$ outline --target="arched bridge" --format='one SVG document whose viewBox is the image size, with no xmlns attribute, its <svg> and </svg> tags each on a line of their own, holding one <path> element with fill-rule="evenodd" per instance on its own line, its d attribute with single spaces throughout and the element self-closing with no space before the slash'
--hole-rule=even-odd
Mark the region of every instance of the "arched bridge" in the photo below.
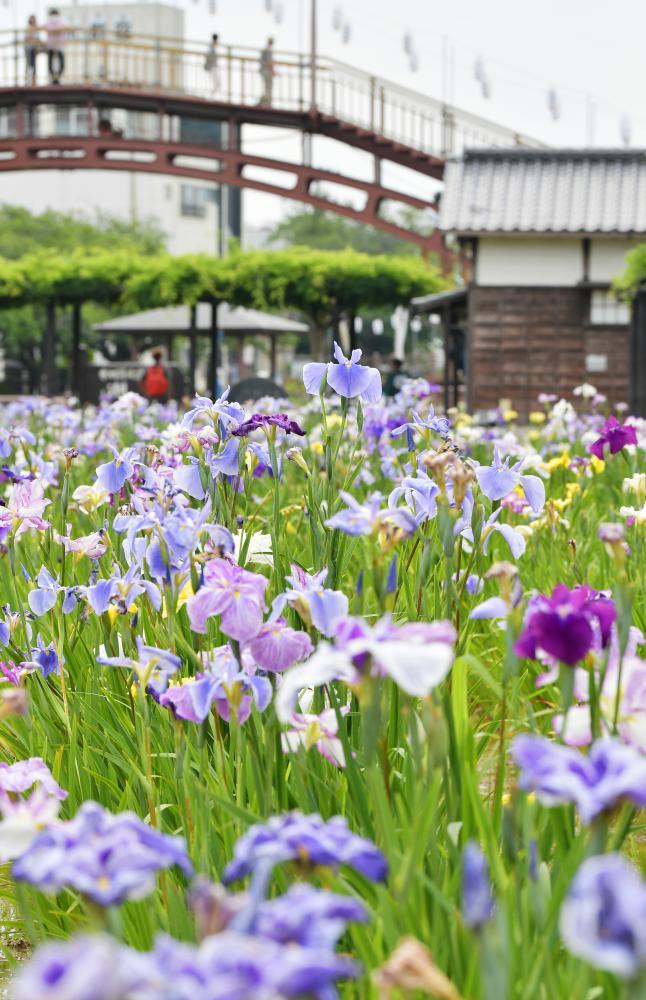
<svg viewBox="0 0 646 1000">
<path fill-rule="evenodd" d="M 326 209 L 375 226 L 420 245 L 425 250 L 441 250 L 438 234 L 420 234 L 401 213 L 392 215 L 392 207 L 435 208 L 431 181 L 441 179 L 445 160 L 466 147 L 541 145 L 531 138 L 336 61 L 280 52 L 271 55 L 269 73 L 256 49 L 219 45 L 215 67 L 207 68 L 207 46 L 148 36 L 118 37 L 86 30 L 73 30 L 67 41 L 65 71 L 59 83 L 48 81 L 44 55 L 37 57 L 36 79 L 29 78 L 22 31 L 0 34 L 0 171 L 52 169 L 106 169 L 168 174 L 258 190 Z M 314 166 L 311 151 L 311 136 L 322 135 L 371 155 L 373 166 L 369 180 Z M 246 138 L 247 127 L 261 125 L 302 134 L 302 156 L 296 161 L 251 154 Z M 405 167 L 428 179 L 429 197 L 417 197 L 404 190 L 388 188 L 382 181 L 382 164 L 385 160 Z"/>
</svg>

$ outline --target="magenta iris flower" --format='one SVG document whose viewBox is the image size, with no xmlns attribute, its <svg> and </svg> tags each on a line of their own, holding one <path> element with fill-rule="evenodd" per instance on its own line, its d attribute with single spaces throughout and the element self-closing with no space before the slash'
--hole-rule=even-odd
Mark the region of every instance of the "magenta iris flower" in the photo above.
<svg viewBox="0 0 646 1000">
<path fill-rule="evenodd" d="M 249 641 L 245 648 L 250 651 L 255 661 L 262 669 L 274 672 L 282 671 L 310 655 L 313 649 L 311 639 L 306 632 L 294 629 L 287 625 L 285 619 L 279 617 L 263 625 L 256 636 Z"/>
<path fill-rule="evenodd" d="M 282 430 L 286 433 L 292 433 L 300 436 L 304 436 L 305 432 L 296 421 L 291 419 L 288 415 L 283 413 L 268 415 L 257 413 L 250 418 L 239 424 L 236 428 L 231 431 L 232 435 L 240 437 L 248 435 L 257 430 L 263 430 L 269 434 L 272 428 L 278 428 Z"/>
<path fill-rule="evenodd" d="M 626 445 L 637 445 L 637 436 L 635 427 L 627 424 L 621 425 L 615 416 L 611 415 L 601 429 L 601 436 L 589 447 L 589 451 L 599 459 L 603 461 L 605 445 L 609 446 L 610 454 L 615 454 L 622 450 Z"/>
<path fill-rule="evenodd" d="M 605 855 L 588 858 L 577 871 L 560 912 L 560 933 L 566 948 L 575 955 L 596 967 L 616 974 L 626 979 L 634 979 L 646 966 L 646 884 L 635 867 L 621 854 L 611 853 Z"/>
<path fill-rule="evenodd" d="M 206 633 L 208 618 L 217 614 L 221 616 L 220 627 L 225 634 L 239 641 L 247 641 L 257 635 L 261 627 L 265 603 L 264 593 L 268 582 L 262 575 L 252 573 L 225 559 L 209 560 L 204 569 L 204 584 L 187 603 L 188 614 L 193 631 Z"/>
<path fill-rule="evenodd" d="M 646 757 L 637 750 L 618 740 L 602 739 L 594 742 L 587 757 L 577 749 L 561 745 L 537 735 L 523 734 L 513 740 L 512 755 L 521 769 L 520 784 L 522 788 L 534 791 L 541 802 L 548 806 L 570 803 L 575 804 L 583 823 L 588 823 L 599 814 L 612 808 L 622 800 L 629 800 L 642 809 L 646 804 Z"/>
<path fill-rule="evenodd" d="M 570 666 L 576 666 L 595 645 L 596 638 L 600 635 L 601 645 L 604 649 L 610 641 L 612 625 L 616 617 L 616 609 L 612 600 L 603 596 L 586 585 L 577 586 L 571 590 L 564 584 L 558 584 L 549 598 L 541 594 L 530 602 L 523 630 L 514 648 L 517 655 L 535 659 L 539 650 Z"/>
<path fill-rule="evenodd" d="M 359 398 L 368 403 L 375 403 L 381 398 L 382 392 L 381 376 L 378 369 L 358 364 L 363 352 L 359 349 L 353 350 L 350 359 L 346 358 L 340 346 L 335 341 L 334 348 L 335 361 L 328 364 L 315 362 L 304 365 L 303 374 L 305 388 L 308 393 L 314 395 L 318 394 L 324 381 L 339 395 L 345 398 Z"/>
</svg>

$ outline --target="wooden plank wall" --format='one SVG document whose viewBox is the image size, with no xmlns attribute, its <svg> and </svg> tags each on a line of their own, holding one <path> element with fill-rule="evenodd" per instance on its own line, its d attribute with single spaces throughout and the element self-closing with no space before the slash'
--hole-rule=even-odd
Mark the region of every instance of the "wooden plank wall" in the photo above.
<svg viewBox="0 0 646 1000">
<path fill-rule="evenodd" d="M 630 328 L 591 326 L 589 322 L 589 290 L 577 288 L 501 288 L 472 286 L 469 298 L 469 405 L 472 410 L 495 408 L 501 398 L 509 399 L 522 416 L 535 408 L 538 394 L 542 392 L 554 393 L 571 399 L 573 388 L 585 381 L 591 382 L 613 402 L 628 400 Z M 591 374 L 585 370 L 586 354 L 608 354 L 608 372 Z"/>
</svg>

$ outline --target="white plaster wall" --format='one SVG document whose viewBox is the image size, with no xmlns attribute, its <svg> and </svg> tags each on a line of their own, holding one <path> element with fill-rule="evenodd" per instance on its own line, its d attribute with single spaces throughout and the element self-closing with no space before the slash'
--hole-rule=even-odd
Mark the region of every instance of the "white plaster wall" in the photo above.
<svg viewBox="0 0 646 1000">
<path fill-rule="evenodd" d="M 566 287 L 575 285 L 583 279 L 582 243 L 580 239 L 493 237 L 479 239 L 476 266 L 476 284 L 483 286 L 537 286 Z"/>
<path fill-rule="evenodd" d="M 606 239 L 593 240 L 590 245 L 589 277 L 591 281 L 609 283 L 616 277 L 622 273 L 625 268 L 625 257 L 629 250 L 636 245 L 638 241 Z"/>
<path fill-rule="evenodd" d="M 142 220 L 153 218 L 165 233 L 167 249 L 173 254 L 200 252 L 218 254 L 218 210 L 215 201 L 208 201 L 205 219 L 181 215 L 181 179 L 147 174 L 133 174 L 117 171 L 29 171 L 3 174 L 0 179 L 0 203 L 25 206 L 37 214 L 49 209 L 83 214 L 92 219 L 98 212 L 124 219 L 138 218 Z"/>
</svg>

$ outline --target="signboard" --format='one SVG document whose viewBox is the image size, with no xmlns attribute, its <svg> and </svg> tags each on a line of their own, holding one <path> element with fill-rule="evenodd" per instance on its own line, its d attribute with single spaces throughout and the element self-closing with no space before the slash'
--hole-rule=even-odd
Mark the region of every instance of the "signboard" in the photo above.
<svg viewBox="0 0 646 1000">
<path fill-rule="evenodd" d="M 102 397 L 116 398 L 127 392 L 141 392 L 141 383 L 147 367 L 139 362 L 105 362 L 99 365 L 88 365 L 84 367 L 81 383 L 81 402 L 98 403 Z M 171 386 L 170 397 L 180 401 L 185 391 L 183 374 L 176 365 L 165 363 L 164 367 Z"/>
</svg>

